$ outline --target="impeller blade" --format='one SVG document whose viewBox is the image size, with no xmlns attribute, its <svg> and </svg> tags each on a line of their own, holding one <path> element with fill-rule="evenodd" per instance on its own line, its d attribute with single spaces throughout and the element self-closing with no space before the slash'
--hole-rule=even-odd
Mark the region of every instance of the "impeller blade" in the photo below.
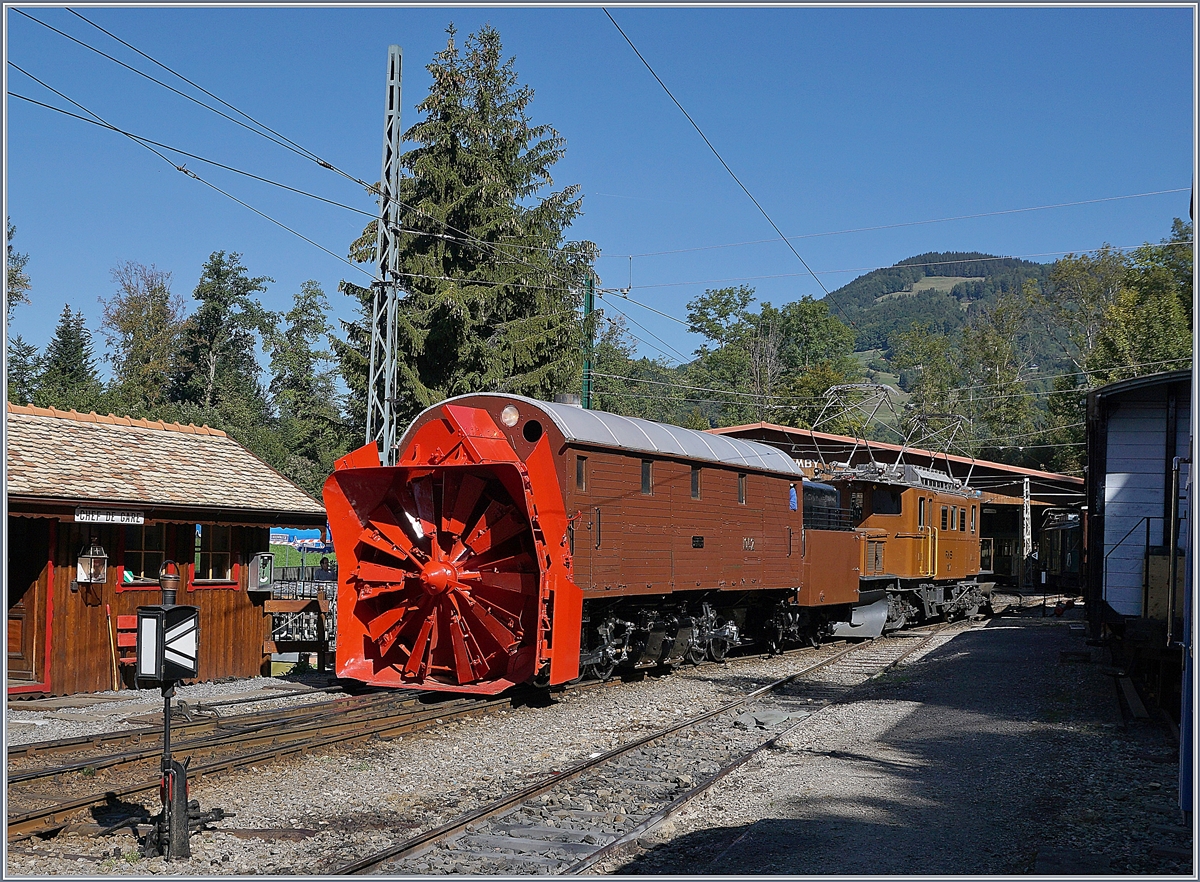
<svg viewBox="0 0 1200 882">
<path fill-rule="evenodd" d="M 526 526 L 518 516 L 515 507 L 504 505 L 493 499 L 483 514 L 463 539 L 463 544 L 469 548 L 473 554 L 480 555 L 497 546 L 518 533 Z"/>
<path fill-rule="evenodd" d="M 433 478 L 430 474 L 418 480 L 413 482 L 409 486 L 415 502 L 417 513 L 422 523 L 426 536 L 431 536 L 436 530 L 436 522 L 433 491 Z"/>
<path fill-rule="evenodd" d="M 443 491 L 443 528 L 445 532 L 459 539 L 464 533 L 467 521 L 486 488 L 486 481 L 478 476 L 468 473 L 461 477 L 461 481 L 453 486 L 448 476 Z"/>
</svg>

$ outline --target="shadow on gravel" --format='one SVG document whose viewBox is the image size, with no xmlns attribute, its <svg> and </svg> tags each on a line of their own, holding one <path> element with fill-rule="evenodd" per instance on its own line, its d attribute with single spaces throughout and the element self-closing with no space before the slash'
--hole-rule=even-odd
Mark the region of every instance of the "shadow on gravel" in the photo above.
<svg viewBox="0 0 1200 882">
<path fill-rule="evenodd" d="M 1178 768 L 1170 762 L 1171 745 L 1158 726 L 1123 727 L 1115 697 L 1115 683 L 1100 670 L 1107 661 L 1096 648 L 1091 663 L 1074 661 L 1089 647 L 1067 623 L 1004 617 L 963 633 L 911 665 L 885 675 L 861 692 L 859 701 L 829 711 L 813 729 L 804 724 L 765 756 L 766 767 L 730 777 L 705 802 L 720 810 L 724 798 L 741 817 L 758 815 L 757 822 L 693 831 L 654 846 L 616 870 L 617 874 L 793 874 L 797 875 L 1014 874 L 1033 872 L 1038 854 L 1065 848 L 1087 856 L 1090 873 L 1186 873 L 1192 870 L 1188 859 L 1174 864 L 1152 847 L 1166 825 L 1179 825 L 1174 787 Z"/>
</svg>

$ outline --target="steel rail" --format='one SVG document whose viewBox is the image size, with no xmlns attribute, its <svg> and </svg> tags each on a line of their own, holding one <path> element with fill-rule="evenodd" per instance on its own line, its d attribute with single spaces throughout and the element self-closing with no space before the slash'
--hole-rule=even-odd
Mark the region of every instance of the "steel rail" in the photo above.
<svg viewBox="0 0 1200 882">
<path fill-rule="evenodd" d="M 464 707 L 460 702 L 448 702 L 431 706 L 429 713 L 419 714 L 407 713 L 398 717 L 389 717 L 375 724 L 364 727 L 361 720 L 339 723 L 301 740 L 212 762 L 189 769 L 189 778 L 194 779 L 339 743 L 351 743 L 375 737 L 385 738 L 425 727 L 439 720 L 459 718 L 510 705 L 511 699 L 507 697 L 487 700 L 463 699 L 463 703 L 474 702 L 472 707 Z M 105 803 L 112 797 L 130 796 L 155 790 L 161 785 L 157 777 L 152 781 L 99 791 L 24 812 L 8 815 L 7 831 L 10 842 L 60 830 L 70 822 L 70 816 L 82 808 Z"/>
<path fill-rule="evenodd" d="M 711 710 L 663 728 L 606 752 L 597 757 L 588 759 L 489 804 L 467 815 L 416 836 L 376 853 L 346 864 L 334 871 L 333 875 L 347 875 L 356 874 L 394 859 L 409 855 L 463 830 L 470 825 L 485 820 L 547 791 L 562 783 L 659 739 L 735 709 L 796 680 L 830 665 L 870 643 L 851 645 L 831 656 L 806 668 L 752 691 L 741 697 Z"/>
<path fill-rule="evenodd" d="M 147 726 L 134 729 L 11 745 L 6 749 L 9 760 L 42 754 L 72 752 L 88 749 L 99 749 L 111 744 L 126 741 L 137 744 L 143 739 L 162 741 L 162 726 Z M 326 708 L 336 702 L 342 707 L 352 704 L 363 704 L 378 700 L 379 692 L 362 695 L 337 698 L 330 702 L 313 702 L 285 708 L 277 708 L 213 719 L 195 720 L 177 719 L 172 713 L 171 732 L 210 731 L 223 726 L 230 727 L 256 721 L 268 722 L 303 715 Z M 196 709 L 200 706 L 192 705 L 188 709 Z M 417 700 L 422 693 L 411 697 Z M 281 698 L 291 697 L 285 693 Z"/>
<path fill-rule="evenodd" d="M 676 813 L 691 801 L 711 788 L 721 780 L 764 750 L 774 747 L 780 739 L 806 724 L 818 715 L 831 708 L 845 703 L 863 686 L 900 664 L 903 660 L 929 643 L 953 623 L 944 623 L 890 662 L 861 683 L 851 686 L 844 695 L 817 709 L 811 714 L 782 730 L 745 753 L 647 818 L 620 837 L 604 845 L 591 854 L 563 870 L 562 875 L 577 875 L 586 872 L 612 853 L 642 836 Z"/>
<path fill-rule="evenodd" d="M 207 750 L 218 750 L 226 747 L 311 737 L 311 724 L 336 714 L 340 723 L 363 722 L 394 716 L 398 705 L 403 708 L 413 707 L 414 702 L 393 695 L 391 700 L 354 708 L 327 708 L 324 713 L 284 719 L 269 727 L 263 724 L 251 727 L 233 727 L 230 732 L 219 731 L 203 734 L 189 740 L 176 741 L 172 739 L 175 750 L 193 754 Z M 161 746 L 154 745 L 140 750 L 132 750 L 78 761 L 57 766 L 11 771 L 7 774 L 9 784 L 59 776 L 86 770 L 96 771 L 139 762 L 161 756 Z M 420 711 L 413 709 L 414 716 Z"/>
</svg>

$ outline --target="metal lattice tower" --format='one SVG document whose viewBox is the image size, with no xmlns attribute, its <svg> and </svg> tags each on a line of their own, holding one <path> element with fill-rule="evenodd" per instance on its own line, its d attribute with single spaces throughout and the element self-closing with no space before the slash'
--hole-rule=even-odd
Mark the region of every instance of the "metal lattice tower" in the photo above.
<svg viewBox="0 0 1200 882">
<path fill-rule="evenodd" d="M 370 358 L 367 389 L 366 443 L 378 442 L 384 465 L 395 465 L 398 434 L 395 416 L 395 402 L 397 371 L 397 315 L 400 296 L 396 234 L 399 227 L 399 207 L 396 201 L 400 185 L 402 49 L 399 45 L 389 45 L 382 165 L 380 181 L 380 214 L 377 224 L 377 264 L 379 281 L 373 283 L 373 297 Z"/>
</svg>

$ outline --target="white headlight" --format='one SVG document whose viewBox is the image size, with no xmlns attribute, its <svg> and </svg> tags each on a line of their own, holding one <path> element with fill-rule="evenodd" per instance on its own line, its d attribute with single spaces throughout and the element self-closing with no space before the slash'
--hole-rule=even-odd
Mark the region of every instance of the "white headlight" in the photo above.
<svg viewBox="0 0 1200 882">
<path fill-rule="evenodd" d="M 510 404 L 503 409 L 501 413 L 501 420 L 504 425 L 511 428 L 516 425 L 520 417 L 519 411 L 515 406 Z"/>
</svg>

